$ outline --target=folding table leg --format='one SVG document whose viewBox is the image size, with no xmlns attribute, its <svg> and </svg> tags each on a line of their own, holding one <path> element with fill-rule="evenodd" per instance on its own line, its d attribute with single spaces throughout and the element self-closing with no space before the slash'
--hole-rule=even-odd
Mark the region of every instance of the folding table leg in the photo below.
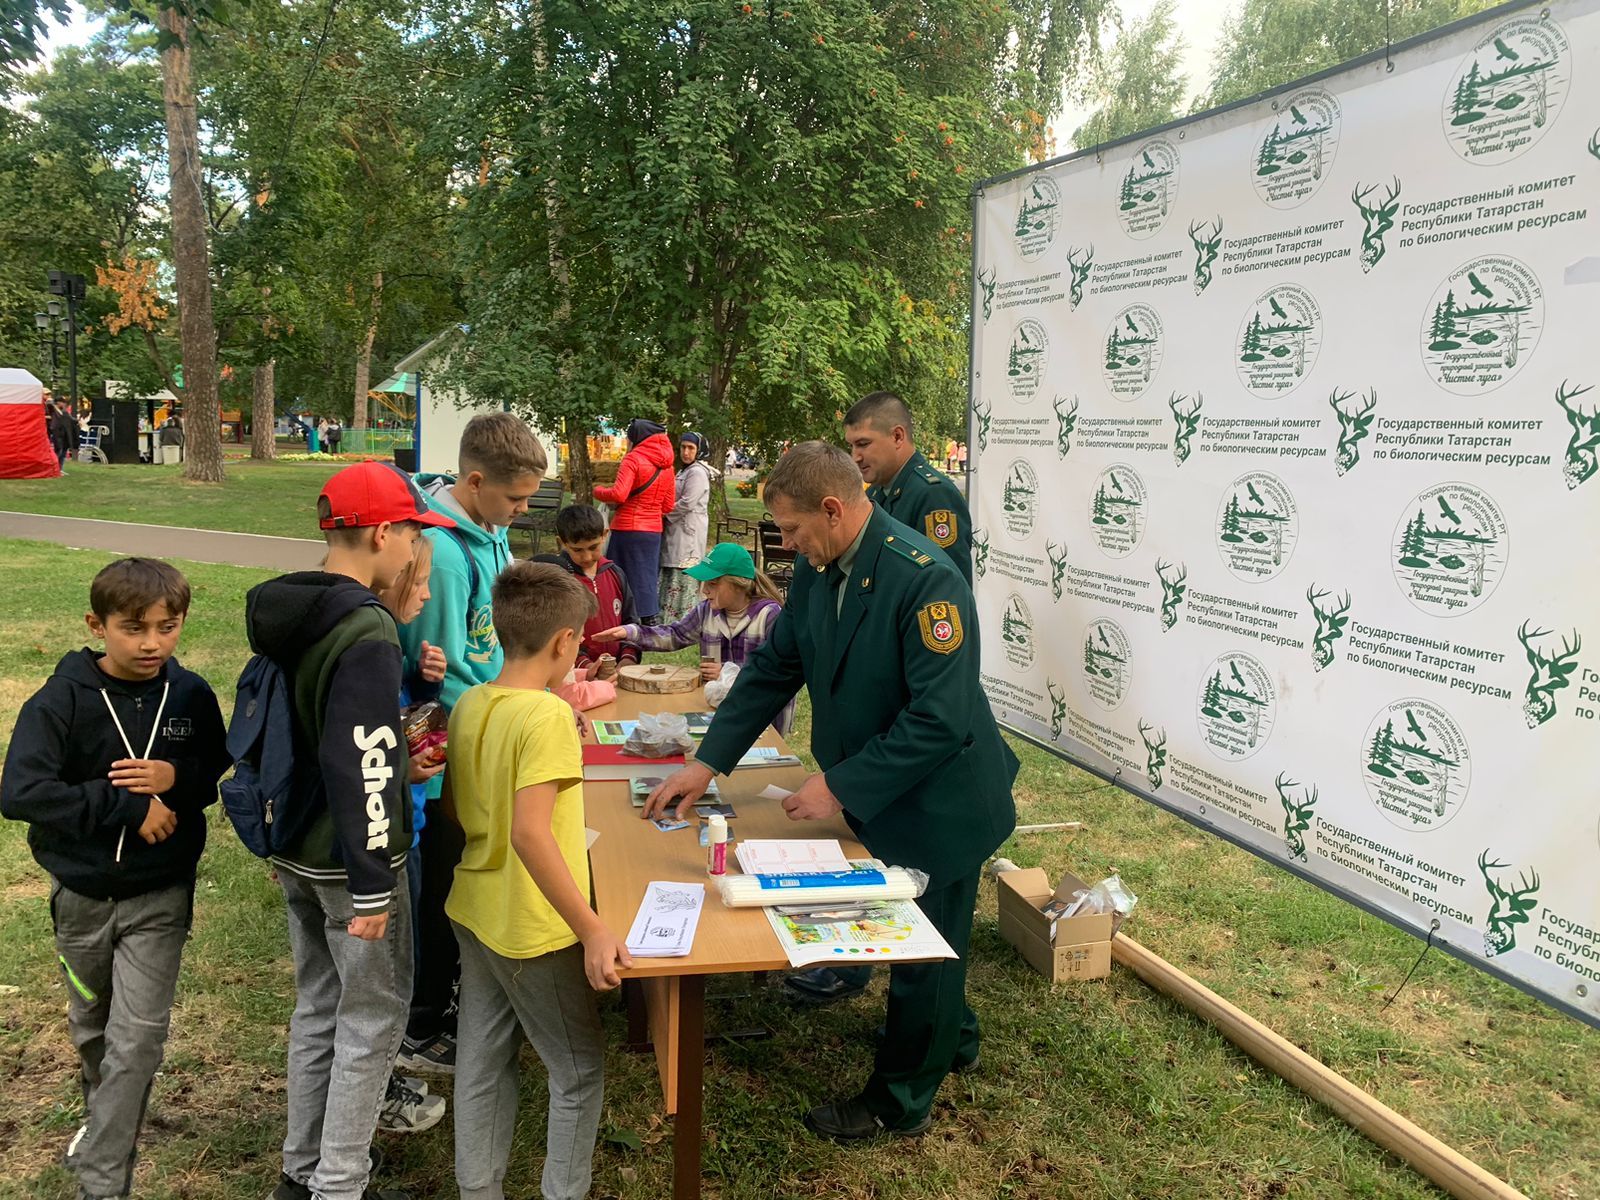
<svg viewBox="0 0 1600 1200">
<path fill-rule="evenodd" d="M 677 1032 L 676 1107 L 673 1144 L 674 1169 L 673 1200 L 698 1200 L 701 1194 L 704 1040 L 704 977 L 700 975 L 677 976 L 672 981 L 679 991 L 679 1018 Z"/>
</svg>

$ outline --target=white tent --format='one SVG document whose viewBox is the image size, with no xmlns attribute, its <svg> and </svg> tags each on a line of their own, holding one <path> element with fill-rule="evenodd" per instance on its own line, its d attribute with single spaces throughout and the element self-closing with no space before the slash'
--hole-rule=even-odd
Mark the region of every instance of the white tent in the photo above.
<svg viewBox="0 0 1600 1200">
<path fill-rule="evenodd" d="M 50 444 L 43 400 L 43 383 L 26 370 L 17 368 L 0 368 L 0 478 L 54 478 L 60 474 L 58 460 Z"/>
</svg>

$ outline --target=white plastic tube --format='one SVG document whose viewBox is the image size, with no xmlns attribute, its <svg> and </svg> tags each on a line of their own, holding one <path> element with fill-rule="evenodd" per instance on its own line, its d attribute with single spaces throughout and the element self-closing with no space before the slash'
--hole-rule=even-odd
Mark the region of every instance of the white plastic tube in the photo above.
<svg viewBox="0 0 1600 1200">
<path fill-rule="evenodd" d="M 806 905 L 822 908 L 841 904 L 916 899 L 926 887 L 927 877 L 920 872 L 898 867 L 886 867 L 881 870 L 882 882 L 865 882 L 846 879 L 845 874 L 729 875 L 715 881 L 725 905 L 733 908 Z M 859 876 L 865 873 L 857 871 L 846 874 Z"/>
</svg>

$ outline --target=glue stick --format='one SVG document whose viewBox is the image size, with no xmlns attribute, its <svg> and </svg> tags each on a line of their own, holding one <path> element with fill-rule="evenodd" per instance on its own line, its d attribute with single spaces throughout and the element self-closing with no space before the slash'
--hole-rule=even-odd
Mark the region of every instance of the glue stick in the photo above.
<svg viewBox="0 0 1600 1200">
<path fill-rule="evenodd" d="M 726 865 L 728 830 L 726 819 L 719 812 L 710 816 L 708 823 L 708 873 L 713 876 L 722 876 L 726 874 Z"/>
</svg>

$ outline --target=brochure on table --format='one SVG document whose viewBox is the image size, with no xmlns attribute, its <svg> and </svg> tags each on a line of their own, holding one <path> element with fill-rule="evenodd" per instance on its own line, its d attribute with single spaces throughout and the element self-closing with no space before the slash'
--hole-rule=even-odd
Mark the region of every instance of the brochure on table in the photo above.
<svg viewBox="0 0 1600 1200">
<path fill-rule="evenodd" d="M 801 903 L 763 910 L 791 965 L 798 967 L 827 962 L 856 965 L 958 957 L 913 900 L 898 900 L 811 907 Z M 857 869 L 881 869 L 884 864 L 875 860 L 845 860 L 837 840 L 786 841 L 755 840 L 741 844 L 737 853 L 742 865 L 771 869 L 778 864 L 790 874 L 810 870 L 829 872 L 845 867 Z"/>
</svg>

